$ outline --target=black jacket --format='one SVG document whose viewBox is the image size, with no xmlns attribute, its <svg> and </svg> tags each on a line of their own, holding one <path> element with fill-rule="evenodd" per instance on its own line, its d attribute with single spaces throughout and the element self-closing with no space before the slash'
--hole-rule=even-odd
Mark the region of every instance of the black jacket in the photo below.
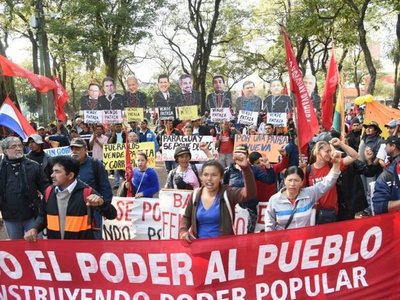
<svg viewBox="0 0 400 300">
<path fill-rule="evenodd" d="M 17 161 L 11 161 L 6 158 L 2 158 L 0 165 L 0 208 L 3 218 L 8 221 L 13 221 L 20 222 L 31 218 L 36 217 L 39 205 L 39 197 L 38 192 L 43 194 L 45 189 L 49 185 L 49 181 L 38 163 L 27 158 L 24 157 Z"/>
<path fill-rule="evenodd" d="M 137 107 L 146 109 L 147 107 L 147 97 L 144 93 L 137 91 L 139 92 L 133 93 L 129 92 L 125 93 L 124 98 L 124 107 Z"/>
<path fill-rule="evenodd" d="M 120 94 L 114 94 L 114 97 L 111 102 L 107 99 L 105 94 L 98 98 L 98 109 L 101 110 L 124 110 L 124 97 Z"/>
<path fill-rule="evenodd" d="M 171 91 L 167 92 L 169 93 L 169 95 L 168 99 L 166 99 L 161 91 L 157 91 L 153 96 L 154 107 L 171 107 L 171 106 L 175 107 L 177 104 L 177 95 L 175 92 Z"/>
</svg>

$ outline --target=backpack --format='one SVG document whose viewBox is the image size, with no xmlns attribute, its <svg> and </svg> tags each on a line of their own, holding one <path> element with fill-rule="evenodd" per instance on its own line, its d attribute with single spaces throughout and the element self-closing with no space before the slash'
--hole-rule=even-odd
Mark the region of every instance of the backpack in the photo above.
<svg viewBox="0 0 400 300">
<path fill-rule="evenodd" d="M 178 184 L 177 185 L 178 189 L 182 189 L 193 190 L 193 187 L 189 184 L 185 183 L 181 177 L 180 180 Z M 177 170 L 176 168 L 172 170 L 171 171 L 171 176 L 169 177 L 169 181 L 168 185 L 173 187 L 174 186 L 174 182 Z M 196 176 L 199 183 L 201 186 L 201 181 L 199 175 L 196 165 L 194 163 L 190 163 L 190 166 Z"/>
<path fill-rule="evenodd" d="M 92 211 L 90 206 L 87 206 L 88 221 L 89 222 L 87 223 L 92 225 L 92 228 L 96 228 L 96 223 L 95 218 L 92 218 Z M 45 202 L 47 203 L 53 190 L 54 190 L 54 186 L 52 184 L 45 189 L 44 198 Z M 87 203 L 87 197 L 92 194 L 93 189 L 89 186 L 85 186 L 83 191 L 83 195 L 85 204 Z"/>
</svg>

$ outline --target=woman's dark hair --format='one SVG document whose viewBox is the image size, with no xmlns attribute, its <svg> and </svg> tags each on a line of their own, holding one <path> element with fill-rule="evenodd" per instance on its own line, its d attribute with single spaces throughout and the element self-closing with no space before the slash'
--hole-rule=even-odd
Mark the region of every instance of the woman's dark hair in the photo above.
<svg viewBox="0 0 400 300">
<path fill-rule="evenodd" d="M 285 172 L 284 173 L 284 177 L 286 180 L 287 176 L 294 174 L 298 175 L 301 179 L 302 180 L 304 180 L 304 173 L 302 169 L 300 167 L 296 166 L 292 166 L 288 168 L 287 168 Z"/>
<path fill-rule="evenodd" d="M 217 168 L 222 178 L 224 173 L 224 168 L 221 163 L 217 160 L 216 159 L 212 159 L 207 161 L 202 165 L 201 173 L 203 173 L 204 169 L 207 167 L 212 166 Z"/>
<path fill-rule="evenodd" d="M 146 161 L 148 161 L 148 157 L 146 153 L 144 152 L 140 152 L 136 154 L 136 156 L 140 156 L 139 155 L 143 157 Z"/>
<path fill-rule="evenodd" d="M 78 160 L 69 156 L 64 155 L 62 156 L 56 156 L 51 158 L 50 163 L 52 167 L 56 164 L 62 165 L 65 170 L 67 175 L 72 172 L 73 174 L 74 172 L 74 178 L 78 177 L 80 166 L 80 164 Z"/>
</svg>

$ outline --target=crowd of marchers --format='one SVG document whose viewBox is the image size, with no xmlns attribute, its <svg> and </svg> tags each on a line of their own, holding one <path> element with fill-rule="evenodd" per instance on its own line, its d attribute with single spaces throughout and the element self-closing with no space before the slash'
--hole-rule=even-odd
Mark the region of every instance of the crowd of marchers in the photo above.
<svg viewBox="0 0 400 300">
<path fill-rule="evenodd" d="M 249 80 L 243 83 L 242 95 L 233 101 L 230 92 L 225 90 L 225 78 L 215 75 L 212 80 L 214 91 L 207 96 L 202 111 L 200 93 L 193 90 L 192 78 L 186 73 L 179 78 L 180 93 L 172 93 L 168 76 L 162 75 L 158 78 L 158 91 L 154 94 L 151 106 L 139 87 L 138 80 L 132 76 L 127 79 L 128 93 L 117 94 L 113 78 L 107 77 L 100 83 L 89 83 L 87 95 L 81 98 L 81 110 L 122 110 L 128 107 L 142 107 L 150 117 L 124 123 L 104 124 L 86 124 L 83 114 L 78 114 L 66 123 L 60 120 L 46 127 L 32 124 L 37 132 L 24 140 L 12 133 L 1 140 L 0 187 L 0 211 L 9 239 L 24 239 L 34 241 L 41 238 L 44 230 L 48 239 L 101 239 L 102 220 L 116 218 L 117 212 L 111 202 L 114 194 L 125 196 L 126 190 L 132 190 L 133 198 L 154 197 L 161 188 L 193 190 L 192 200 L 188 202 L 180 226 L 180 237 L 190 242 L 198 238 L 209 238 L 234 234 L 235 206 L 238 204 L 249 212 L 247 233 L 254 233 L 258 217 L 258 202 L 268 202 L 264 217 L 265 225 L 262 231 L 272 231 L 337 222 L 400 210 L 400 132 L 398 119 L 385 124 L 363 121 L 363 109 L 349 111 L 346 116 L 346 136 L 333 130 L 327 131 L 322 128 L 309 143 L 307 155 L 299 154 L 296 137 L 302 132 L 297 132 L 291 98 L 285 94 L 280 80 L 270 81 L 270 94 L 263 100 L 255 94 L 255 84 Z M 156 171 L 149 166 L 149 157 L 143 152 L 137 153 L 132 176 L 127 176 L 123 170 L 106 170 L 103 161 L 103 145 L 152 142 L 157 153 L 162 151 L 163 136 L 176 136 L 181 135 L 213 136 L 218 159 L 203 142 L 199 147 L 209 160 L 200 162 L 192 161 L 191 149 L 185 145 L 174 148 L 174 160 L 164 162 L 168 174 L 166 182 L 160 182 Z M 249 145 L 234 145 L 237 134 L 250 135 L 287 135 L 288 143 L 279 149 L 279 161 L 273 164 L 263 152 L 249 152 Z M 166 107 L 194 106 L 199 106 L 199 116 L 188 120 L 158 117 L 157 108 Z M 316 78 L 306 75 L 304 81 L 316 112 L 320 112 L 321 99 L 314 91 Z M 232 117 L 221 122 L 213 122 L 209 113 L 216 108 L 229 108 Z M 251 126 L 240 124 L 238 117 L 241 111 L 257 112 L 257 122 Z M 49 156 L 45 149 L 70 146 L 71 155 Z M 270 122 L 271 113 L 286 117 L 284 124 Z M 381 138 L 382 130 L 387 130 L 388 139 Z M 114 179 L 110 185 L 110 175 Z"/>
</svg>

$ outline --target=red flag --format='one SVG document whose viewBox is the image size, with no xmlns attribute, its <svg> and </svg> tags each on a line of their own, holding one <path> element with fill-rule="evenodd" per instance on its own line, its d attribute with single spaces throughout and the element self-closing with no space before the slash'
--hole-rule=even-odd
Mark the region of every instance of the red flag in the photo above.
<svg viewBox="0 0 400 300">
<path fill-rule="evenodd" d="M 286 56 L 286 61 L 289 73 L 291 92 L 296 95 L 297 111 L 297 125 L 299 144 L 300 149 L 302 154 L 307 154 L 307 149 L 308 143 L 319 130 L 319 126 L 316 114 L 310 97 L 304 84 L 301 71 L 300 71 L 288 37 L 283 29 L 282 32 L 285 44 Z"/>
<path fill-rule="evenodd" d="M 42 93 L 45 93 L 52 90 L 56 87 L 54 82 L 50 79 L 44 76 L 39 75 L 27 70 L 12 62 L 3 56 L 0 55 L 0 65 L 2 69 L 2 76 L 13 76 L 18 77 L 27 78 L 33 87 L 38 91 Z"/>
<path fill-rule="evenodd" d="M 125 153 L 125 179 L 128 183 L 129 181 L 129 188 L 128 186 L 126 197 L 133 197 L 132 188 L 133 170 L 131 160 L 130 152 L 129 148 L 128 133 L 129 133 L 127 128 L 126 132 L 126 136 Z"/>
<path fill-rule="evenodd" d="M 54 90 L 55 106 L 55 111 L 57 119 L 57 120 L 61 120 L 66 123 L 67 117 L 64 108 L 65 105 L 69 98 L 69 95 L 56 75 L 54 75 L 53 80 L 56 86 Z"/>
<path fill-rule="evenodd" d="M 336 90 L 338 83 L 339 76 L 335 56 L 335 49 L 333 44 L 332 51 L 328 68 L 325 83 L 321 106 L 322 110 L 322 125 L 327 131 L 331 130 L 333 117 L 333 112 L 334 94 Z"/>
</svg>

